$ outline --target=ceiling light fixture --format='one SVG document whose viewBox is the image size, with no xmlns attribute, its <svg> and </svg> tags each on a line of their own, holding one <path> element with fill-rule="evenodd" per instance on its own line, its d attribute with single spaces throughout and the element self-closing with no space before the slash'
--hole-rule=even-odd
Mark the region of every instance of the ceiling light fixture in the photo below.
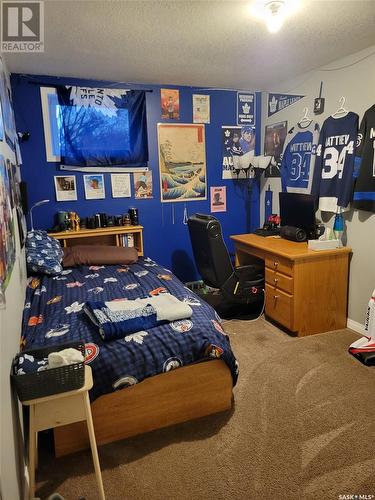
<svg viewBox="0 0 375 500">
<path fill-rule="evenodd" d="M 299 0 L 255 0 L 251 6 L 251 13 L 259 19 L 265 22 L 269 32 L 271 33 L 275 33 L 279 31 L 283 25 L 286 18 L 297 10 Z"/>
<path fill-rule="evenodd" d="M 265 20 L 267 28 L 270 33 L 274 33 L 278 32 L 281 28 L 285 20 L 285 16 L 284 12 L 285 8 L 285 2 L 282 0 L 272 0 L 264 4 L 265 9 L 266 13 Z"/>
</svg>

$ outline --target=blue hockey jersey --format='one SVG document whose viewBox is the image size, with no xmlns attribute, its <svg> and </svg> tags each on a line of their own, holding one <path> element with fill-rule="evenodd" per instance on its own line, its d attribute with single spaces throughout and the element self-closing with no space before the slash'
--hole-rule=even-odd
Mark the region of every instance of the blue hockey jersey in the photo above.
<svg viewBox="0 0 375 500">
<path fill-rule="evenodd" d="M 353 201 L 354 208 L 362 210 L 370 211 L 375 213 L 375 105 L 372 105 L 365 113 L 361 123 L 357 141 L 355 168 L 355 174 L 356 180 Z"/>
<path fill-rule="evenodd" d="M 337 212 L 338 207 L 345 209 L 351 200 L 353 192 L 353 176 L 355 152 L 355 148 L 358 130 L 358 115 L 350 111 L 346 116 L 335 118 L 331 116 L 326 119 L 322 127 L 316 154 L 312 193 L 319 197 L 319 209 L 323 211 L 333 212 Z"/>
<path fill-rule="evenodd" d="M 285 141 L 280 171 L 281 175 L 282 191 L 311 194 L 316 148 L 319 137 L 319 125 L 314 121 L 310 121 L 306 127 L 298 123 L 289 131 Z"/>
</svg>

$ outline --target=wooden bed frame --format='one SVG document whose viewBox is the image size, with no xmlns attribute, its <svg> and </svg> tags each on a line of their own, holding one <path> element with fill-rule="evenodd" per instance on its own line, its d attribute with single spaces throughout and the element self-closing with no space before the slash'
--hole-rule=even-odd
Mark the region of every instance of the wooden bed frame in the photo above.
<svg viewBox="0 0 375 500">
<path fill-rule="evenodd" d="M 222 360 L 211 360 L 184 367 L 146 379 L 139 384 L 100 397 L 91 404 L 92 412 L 97 444 L 105 444 L 154 430 L 231 409 L 232 403 L 232 378 L 229 368 Z M 68 425 L 54 428 L 55 448 L 56 456 L 61 456 L 81 450 L 89 447 L 88 433 L 84 421 Z"/>
</svg>

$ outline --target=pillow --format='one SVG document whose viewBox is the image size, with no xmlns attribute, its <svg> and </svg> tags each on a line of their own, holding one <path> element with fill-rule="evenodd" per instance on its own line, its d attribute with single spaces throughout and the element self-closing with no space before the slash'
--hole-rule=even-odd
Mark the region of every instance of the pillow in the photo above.
<svg viewBox="0 0 375 500">
<path fill-rule="evenodd" d="M 63 253 L 62 249 L 58 240 L 49 236 L 46 231 L 38 230 L 35 230 L 28 232 L 26 240 L 26 256 L 27 266 L 29 273 L 39 273 L 49 275 L 56 275 L 61 273 L 63 269 L 61 264 Z"/>
<path fill-rule="evenodd" d="M 131 264 L 137 262 L 138 258 L 138 254 L 136 248 L 132 247 L 123 247 L 99 245 L 76 245 L 78 246 L 67 247 L 63 249 L 63 267 L 72 267 L 82 265 L 104 265 Z"/>
</svg>

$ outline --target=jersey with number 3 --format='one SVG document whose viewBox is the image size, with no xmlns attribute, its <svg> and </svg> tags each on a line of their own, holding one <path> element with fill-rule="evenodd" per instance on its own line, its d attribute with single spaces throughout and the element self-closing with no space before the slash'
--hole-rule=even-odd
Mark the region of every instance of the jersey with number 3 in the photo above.
<svg viewBox="0 0 375 500">
<path fill-rule="evenodd" d="M 375 104 L 366 111 L 362 120 L 358 135 L 356 155 L 355 172 L 356 181 L 353 199 L 353 204 L 355 208 L 372 212 L 375 212 Z"/>
<path fill-rule="evenodd" d="M 297 123 L 288 133 L 284 146 L 280 171 L 281 175 L 282 191 L 311 194 L 316 148 L 319 137 L 319 125 L 314 121 L 310 121 L 307 125 L 303 126 L 303 124 Z"/>
<path fill-rule="evenodd" d="M 326 119 L 322 127 L 316 152 L 316 158 L 312 193 L 319 197 L 319 210 L 337 213 L 337 208 L 347 209 L 353 194 L 353 178 L 355 151 L 358 129 L 358 121 L 359 117 L 356 113 L 350 112 L 340 118 L 335 118 L 331 116 Z"/>
</svg>

